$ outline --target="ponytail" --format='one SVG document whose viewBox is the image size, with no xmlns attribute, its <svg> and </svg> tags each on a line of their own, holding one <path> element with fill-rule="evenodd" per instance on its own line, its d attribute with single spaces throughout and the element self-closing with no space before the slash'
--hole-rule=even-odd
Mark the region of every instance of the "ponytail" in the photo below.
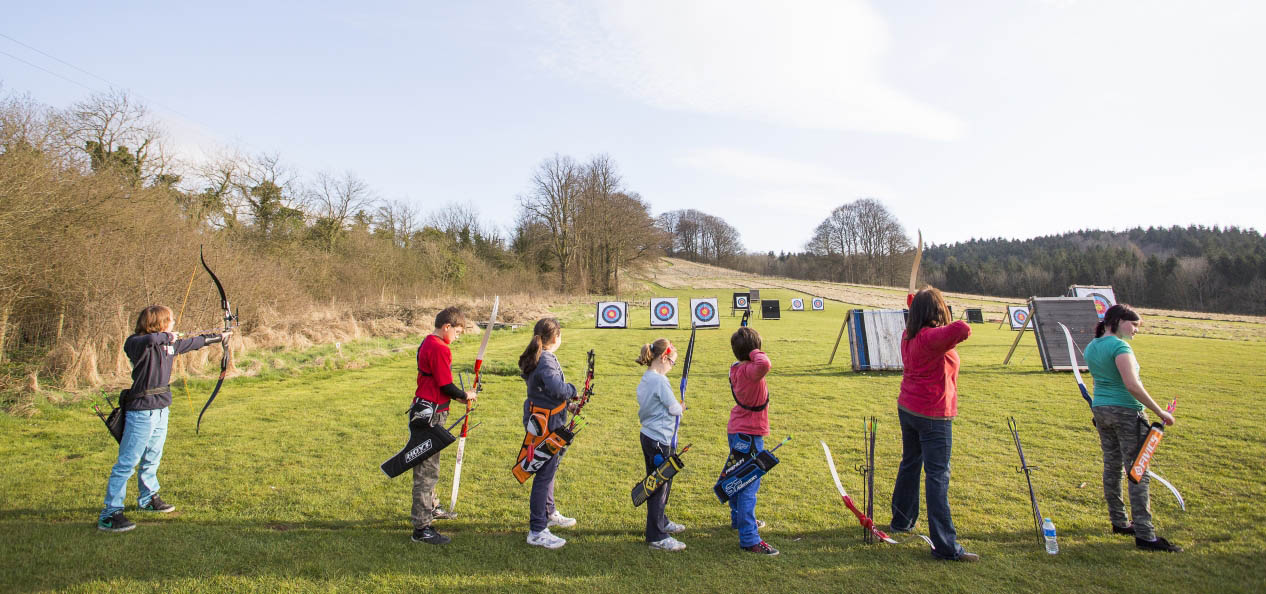
<svg viewBox="0 0 1266 594">
<path fill-rule="evenodd" d="M 651 344 L 644 344 L 641 348 L 638 358 L 634 361 L 639 365 L 648 366 L 655 360 L 671 349 L 671 346 L 668 340 L 664 338 L 660 338 Z"/>
<path fill-rule="evenodd" d="M 519 359 L 518 364 L 523 378 L 527 378 L 535 369 L 546 344 L 552 343 L 562 329 L 556 318 L 543 318 L 535 324 L 532 338 Z"/>
<path fill-rule="evenodd" d="M 1139 315 L 1127 304 L 1119 303 L 1109 308 L 1105 313 L 1104 317 L 1097 325 L 1095 331 L 1096 338 L 1102 337 L 1109 329 L 1114 335 L 1118 330 L 1121 321 L 1129 321 L 1136 322 L 1140 321 Z"/>
</svg>

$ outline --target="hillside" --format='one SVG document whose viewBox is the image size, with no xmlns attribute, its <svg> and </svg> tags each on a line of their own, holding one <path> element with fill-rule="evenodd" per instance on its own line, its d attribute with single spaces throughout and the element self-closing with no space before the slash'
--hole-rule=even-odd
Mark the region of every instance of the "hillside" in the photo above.
<svg viewBox="0 0 1266 594">
<path fill-rule="evenodd" d="M 674 258 L 661 258 L 658 264 L 639 274 L 639 278 L 650 285 L 670 289 L 689 287 L 723 289 L 717 293 L 723 303 L 728 302 L 730 289 L 739 290 L 747 288 L 779 288 L 828 299 L 848 307 L 875 308 L 904 308 L 905 288 L 801 280 L 760 275 Z M 1145 331 L 1149 333 L 1178 336 L 1219 338 L 1233 340 L 1266 341 L 1266 316 L 1256 316 L 1141 308 L 1135 309 L 1145 316 Z M 1024 305 L 1027 299 L 997 297 L 946 291 L 947 301 L 957 314 L 967 307 L 981 307 L 987 321 L 998 325 L 1005 317 L 1006 305 Z"/>
</svg>

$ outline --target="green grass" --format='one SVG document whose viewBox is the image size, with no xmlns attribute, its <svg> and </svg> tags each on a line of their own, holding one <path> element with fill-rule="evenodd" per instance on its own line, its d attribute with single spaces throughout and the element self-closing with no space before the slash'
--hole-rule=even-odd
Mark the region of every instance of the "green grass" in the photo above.
<svg viewBox="0 0 1266 594">
<path fill-rule="evenodd" d="M 1260 591 L 1266 588 L 1266 471 L 1266 422 L 1260 413 L 1266 381 L 1266 343 L 1140 335 L 1134 343 L 1147 387 L 1160 399 L 1179 396 L 1178 419 L 1159 451 L 1155 468 L 1182 490 L 1190 510 L 1184 514 L 1164 488 L 1153 488 L 1152 505 L 1159 533 L 1188 549 L 1178 556 L 1138 552 L 1130 539 L 1111 535 L 1099 484 L 1101 459 L 1090 416 L 1069 374 L 1043 372 L 1029 336 L 1008 368 L 1000 364 L 1015 334 L 993 324 L 973 325 L 973 337 L 959 348 L 963 361 L 950 497 L 961 543 L 984 558 L 979 564 L 937 562 L 918 544 L 864 546 L 856 523 L 837 499 L 817 439 L 829 442 L 849 491 L 860 496 L 861 418 L 878 416 L 876 519 L 883 524 L 901 448 L 895 403 L 900 374 L 849 372 L 845 343 L 833 366 L 825 365 L 844 313 L 839 303 L 824 312 L 784 312 L 782 321 L 753 320 L 775 365 L 770 377 L 772 439 L 793 436 L 761 490 L 757 514 L 769 524 L 762 535 L 784 554 L 765 559 L 739 552 L 725 507 L 710 492 L 725 453 L 725 425 L 732 402 L 724 373 L 732 358 L 727 339 L 739 320 L 723 315 L 723 329 L 699 331 L 681 440 L 694 445 L 673 490 L 669 517 L 688 526 L 683 553 L 650 552 L 643 542 L 644 508 L 631 508 L 628 490 L 642 476 L 634 389 L 642 372 L 633 362 L 640 344 L 665 335 L 684 348 L 689 330 L 649 330 L 647 309 L 633 309 L 631 330 L 593 330 L 593 306 L 561 309 L 565 339 L 558 354 L 571 381 L 581 381 L 587 349 L 597 350 L 596 395 L 586 410 L 590 421 L 561 464 L 556 493 L 559 509 L 579 520 L 561 551 L 526 546 L 527 492 L 508 472 L 521 441 L 522 384 L 512 369 L 529 330 L 497 331 L 488 349 L 491 370 L 468 448 L 457 519 L 437 524 L 454 542 L 439 548 L 409 542 L 409 478 L 386 479 L 377 467 L 405 441 L 403 413 L 414 387 L 413 352 L 384 349 L 361 370 L 310 364 L 307 371 L 228 380 L 197 437 L 183 395 L 178 393 L 160 475 L 164 498 L 180 509 L 163 517 L 127 510 L 140 527 L 123 535 L 98 533 L 94 524 L 117 448 L 87 406 L 41 406 L 35 418 L 0 416 L 0 454 L 7 463 L 0 479 L 0 590 L 139 591 L 252 590 L 275 591 L 723 591 L 834 592 L 861 589 L 884 591 Z M 1033 535 L 1027 492 L 1005 420 L 1017 416 L 1042 509 L 1059 527 L 1061 553 L 1047 557 Z M 457 370 L 470 369 L 479 336 L 466 336 L 454 346 Z M 446 450 L 440 492 L 446 503 L 454 452 Z M 728 302 L 729 290 L 667 292 L 682 298 L 715 295 Z M 190 388 L 199 407 L 211 385 L 196 381 Z M 789 306 L 790 291 L 762 290 Z M 127 497 L 135 505 L 135 480 Z"/>
</svg>

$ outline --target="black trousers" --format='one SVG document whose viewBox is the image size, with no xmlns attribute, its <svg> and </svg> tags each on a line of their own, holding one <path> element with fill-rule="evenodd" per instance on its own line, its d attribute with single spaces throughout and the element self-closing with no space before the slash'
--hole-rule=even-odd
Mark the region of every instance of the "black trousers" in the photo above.
<svg viewBox="0 0 1266 594">
<path fill-rule="evenodd" d="M 666 515 L 665 510 L 671 487 L 671 479 L 652 493 L 646 502 L 647 517 L 645 535 L 647 542 L 655 542 L 668 537 L 667 528 L 668 521 Z M 673 453 L 669 445 L 660 443 L 644 434 L 639 433 L 646 471 L 647 475 L 658 469 L 655 460 L 656 455 L 661 456 L 661 462 L 666 459 Z"/>
</svg>

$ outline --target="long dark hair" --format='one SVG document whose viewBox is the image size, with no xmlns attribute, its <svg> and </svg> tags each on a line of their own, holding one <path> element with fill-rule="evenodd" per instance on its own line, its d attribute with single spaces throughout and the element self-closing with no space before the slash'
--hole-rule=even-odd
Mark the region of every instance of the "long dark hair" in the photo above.
<svg viewBox="0 0 1266 594">
<path fill-rule="evenodd" d="M 544 350 L 545 345 L 552 343 L 561 331 L 561 327 L 557 319 L 552 317 L 538 320 L 534 327 L 533 336 L 531 340 L 520 357 L 518 364 L 522 375 L 525 379 L 536 368 L 541 354 Z"/>
<path fill-rule="evenodd" d="M 915 294 L 909 308 L 905 336 L 906 340 L 913 340 L 921 329 L 927 327 L 938 327 L 947 325 L 952 320 L 941 291 L 933 287 L 928 287 Z"/>
<path fill-rule="evenodd" d="M 1127 304 L 1119 303 L 1110 307 L 1105 314 L 1103 319 L 1097 324 L 1095 332 L 1096 338 L 1101 337 L 1109 330 L 1114 334 L 1118 331 L 1118 328 L 1121 321 L 1129 321 L 1136 322 L 1140 321 L 1139 315 Z"/>
</svg>

